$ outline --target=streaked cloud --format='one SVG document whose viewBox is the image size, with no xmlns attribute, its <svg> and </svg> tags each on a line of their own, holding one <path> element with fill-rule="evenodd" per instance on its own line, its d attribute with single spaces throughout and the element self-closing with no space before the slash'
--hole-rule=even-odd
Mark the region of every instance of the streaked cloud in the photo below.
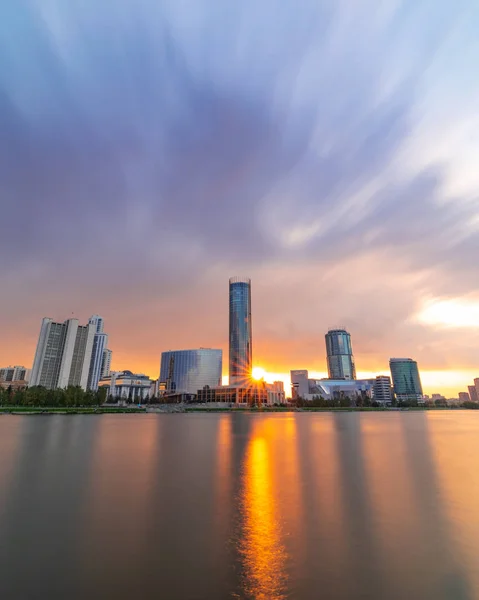
<svg viewBox="0 0 479 600">
<path fill-rule="evenodd" d="M 229 275 L 248 272 L 253 278 L 255 352 L 258 364 L 279 373 L 298 367 L 324 371 L 324 332 L 330 324 L 341 323 L 350 328 L 360 370 L 385 370 L 390 355 L 413 355 L 425 370 L 456 371 L 473 368 L 479 335 L 476 330 L 467 337 L 442 324 L 458 308 L 464 323 L 475 319 L 462 301 L 475 291 L 479 243 L 476 157 L 479 145 L 477 107 L 479 84 L 477 77 L 479 9 L 467 1 L 361 2 L 265 0 L 261 3 L 218 0 L 103 0 L 8 0 L 0 6 L 0 193 L 2 227 L 0 250 L 3 362 L 30 362 L 41 316 L 68 317 L 72 311 L 84 319 L 97 311 L 105 317 L 118 367 L 142 368 L 155 375 L 163 348 L 226 344 L 226 286 Z M 439 298 L 435 305 L 425 307 L 428 298 Z"/>
</svg>

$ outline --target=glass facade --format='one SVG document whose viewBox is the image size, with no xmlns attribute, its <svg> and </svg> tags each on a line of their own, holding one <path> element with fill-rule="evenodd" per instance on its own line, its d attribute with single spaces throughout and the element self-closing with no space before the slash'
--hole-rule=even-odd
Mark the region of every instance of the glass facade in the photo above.
<svg viewBox="0 0 479 600">
<path fill-rule="evenodd" d="M 252 372 L 252 334 L 251 311 L 251 279 L 233 277 L 229 281 L 229 381 L 230 385 L 241 385 L 246 383 L 251 380 Z"/>
<path fill-rule="evenodd" d="M 199 349 L 163 352 L 161 357 L 160 376 L 160 383 L 165 384 L 166 392 L 196 394 L 198 390 L 202 389 L 206 386 L 212 387 L 221 385 L 222 371 L 222 350 L 218 349 L 212 349 L 203 348 Z"/>
<path fill-rule="evenodd" d="M 422 398 L 423 394 L 418 368 L 417 362 L 409 358 L 399 359 L 401 358 L 392 358 L 390 361 L 390 368 L 394 392 L 398 400 L 417 400 Z"/>
<path fill-rule="evenodd" d="M 356 370 L 352 351 L 351 336 L 345 329 L 332 329 L 325 335 L 329 379 L 340 380 L 338 379 L 356 380 Z"/>
</svg>

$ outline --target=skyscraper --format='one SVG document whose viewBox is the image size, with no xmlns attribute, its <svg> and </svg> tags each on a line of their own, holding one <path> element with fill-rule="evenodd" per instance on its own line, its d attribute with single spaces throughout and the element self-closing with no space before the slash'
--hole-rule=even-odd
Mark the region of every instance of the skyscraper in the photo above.
<svg viewBox="0 0 479 600">
<path fill-rule="evenodd" d="M 251 280 L 247 278 L 232 277 L 229 281 L 229 385 L 243 385 L 251 380 L 252 372 L 252 334 L 251 311 Z"/>
<path fill-rule="evenodd" d="M 325 337 L 326 344 L 328 371 L 328 375 L 330 379 L 338 380 L 342 379 L 351 380 L 356 380 L 356 370 L 352 351 L 351 338 L 350 334 L 344 329 L 330 329 Z"/>
<path fill-rule="evenodd" d="M 108 335 L 103 332 L 103 318 L 98 315 L 94 315 L 89 319 L 89 323 L 95 327 L 95 332 L 93 344 L 92 354 L 89 371 L 87 388 L 91 390 L 96 391 L 98 388 L 98 383 L 102 375 L 102 367 L 104 355 L 104 351 L 108 343 Z"/>
<path fill-rule="evenodd" d="M 112 351 L 109 349 L 105 349 L 103 352 L 102 362 L 101 369 L 101 378 L 110 376 L 111 368 Z"/>
<path fill-rule="evenodd" d="M 409 358 L 391 358 L 389 362 L 394 392 L 398 401 L 422 400 L 423 395 L 422 387 L 419 374 L 417 362 Z"/>
<path fill-rule="evenodd" d="M 220 385 L 222 376 L 222 350 L 218 349 L 200 348 L 201 349 L 170 351 L 163 352 L 161 356 L 160 377 L 160 382 L 164 385 L 167 392 L 179 393 L 196 394 L 198 390 L 202 389 L 206 386 L 213 387 Z"/>
<path fill-rule="evenodd" d="M 79 386 L 86 390 L 95 330 L 95 326 L 91 324 L 80 326 L 77 319 L 70 319 L 62 323 L 58 323 L 49 318 L 44 318 L 42 324 L 30 379 L 30 386 L 40 385 L 49 389 L 64 388 L 70 385 Z"/>
</svg>

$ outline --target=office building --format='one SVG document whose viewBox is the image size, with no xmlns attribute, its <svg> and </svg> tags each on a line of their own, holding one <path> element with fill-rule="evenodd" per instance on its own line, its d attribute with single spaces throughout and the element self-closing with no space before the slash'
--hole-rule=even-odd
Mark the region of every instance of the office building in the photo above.
<svg viewBox="0 0 479 600">
<path fill-rule="evenodd" d="M 394 393 L 398 401 L 419 401 L 423 399 L 423 394 L 417 362 L 409 358 L 391 358 L 389 362 Z"/>
<path fill-rule="evenodd" d="M 291 370 L 290 372 L 292 388 L 292 398 L 294 399 L 301 398 L 306 399 L 309 393 L 309 387 L 308 370 Z"/>
<path fill-rule="evenodd" d="M 352 349 L 351 338 L 350 334 L 344 329 L 330 329 L 325 337 L 326 345 L 328 372 L 329 379 L 339 380 L 341 379 L 350 380 L 356 380 L 356 372 Z"/>
<path fill-rule="evenodd" d="M 249 385 L 252 374 L 252 333 L 251 310 L 251 280 L 247 278 L 232 277 L 229 281 L 229 385 Z"/>
<path fill-rule="evenodd" d="M 101 378 L 106 377 L 110 375 L 111 369 L 112 351 L 109 349 L 105 349 L 103 352 L 102 362 L 101 369 Z"/>
<path fill-rule="evenodd" d="M 147 375 L 141 374 L 135 374 L 128 370 L 118 372 L 113 372 L 107 377 L 101 379 L 98 384 L 98 389 L 107 389 L 107 398 L 111 397 L 122 402 L 128 401 L 132 403 L 140 403 L 150 396 L 153 381 Z"/>
<path fill-rule="evenodd" d="M 477 392 L 476 386 L 474 385 L 472 386 L 468 386 L 468 388 L 470 399 L 473 402 L 478 402 L 479 398 Z"/>
<path fill-rule="evenodd" d="M 95 332 L 95 327 L 92 323 L 81 327 L 77 319 L 69 319 L 63 323 L 55 322 L 49 318 L 44 318 L 42 324 L 30 379 L 30 386 L 40 385 L 49 389 L 62 388 L 70 386 L 79 386 L 86 390 Z"/>
<path fill-rule="evenodd" d="M 377 376 L 374 385 L 374 389 L 373 400 L 378 403 L 384 405 L 391 405 L 392 399 L 391 378 L 388 376 L 379 375 L 381 376 Z"/>
<path fill-rule="evenodd" d="M 459 392 L 458 397 L 458 399 L 460 403 L 464 402 L 468 402 L 471 400 L 470 397 L 469 393 L 465 392 Z"/>
<path fill-rule="evenodd" d="M 218 349 L 200 348 L 200 349 L 171 351 L 163 352 L 161 358 L 159 387 L 167 394 L 196 394 L 198 389 L 202 389 L 206 386 L 213 387 L 221 384 L 222 372 L 222 350 Z"/>
<path fill-rule="evenodd" d="M 93 315 L 89 320 L 89 323 L 95 327 L 95 332 L 93 344 L 92 354 L 89 371 L 87 388 L 91 390 L 96 391 L 98 388 L 98 383 L 103 374 L 102 368 L 104 356 L 104 352 L 108 343 L 108 335 L 103 332 L 103 318 L 97 315 Z"/>
</svg>

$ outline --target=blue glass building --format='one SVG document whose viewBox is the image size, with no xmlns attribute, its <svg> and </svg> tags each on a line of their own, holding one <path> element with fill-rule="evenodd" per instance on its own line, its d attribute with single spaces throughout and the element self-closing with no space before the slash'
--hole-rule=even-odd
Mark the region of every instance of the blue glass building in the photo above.
<svg viewBox="0 0 479 600">
<path fill-rule="evenodd" d="M 409 358 L 390 358 L 390 369 L 393 387 L 396 398 L 400 401 L 421 400 L 423 396 L 423 392 L 419 374 L 417 362 Z"/>
<path fill-rule="evenodd" d="M 252 334 L 251 311 L 251 280 L 247 278 L 242 278 L 234 277 L 229 279 L 229 381 L 230 385 L 243 385 L 251 380 L 252 372 Z"/>
<path fill-rule="evenodd" d="M 356 380 L 356 372 L 352 349 L 351 338 L 350 334 L 344 329 L 330 329 L 325 337 L 326 343 L 328 371 L 329 379 L 339 380 L 343 379 L 348 380 Z"/>
<path fill-rule="evenodd" d="M 164 385 L 167 392 L 178 393 L 196 394 L 198 390 L 202 389 L 206 386 L 212 387 L 221 385 L 222 375 L 222 350 L 218 349 L 200 348 L 201 349 L 171 351 L 163 352 L 161 356 L 160 377 L 160 383 Z"/>
</svg>

